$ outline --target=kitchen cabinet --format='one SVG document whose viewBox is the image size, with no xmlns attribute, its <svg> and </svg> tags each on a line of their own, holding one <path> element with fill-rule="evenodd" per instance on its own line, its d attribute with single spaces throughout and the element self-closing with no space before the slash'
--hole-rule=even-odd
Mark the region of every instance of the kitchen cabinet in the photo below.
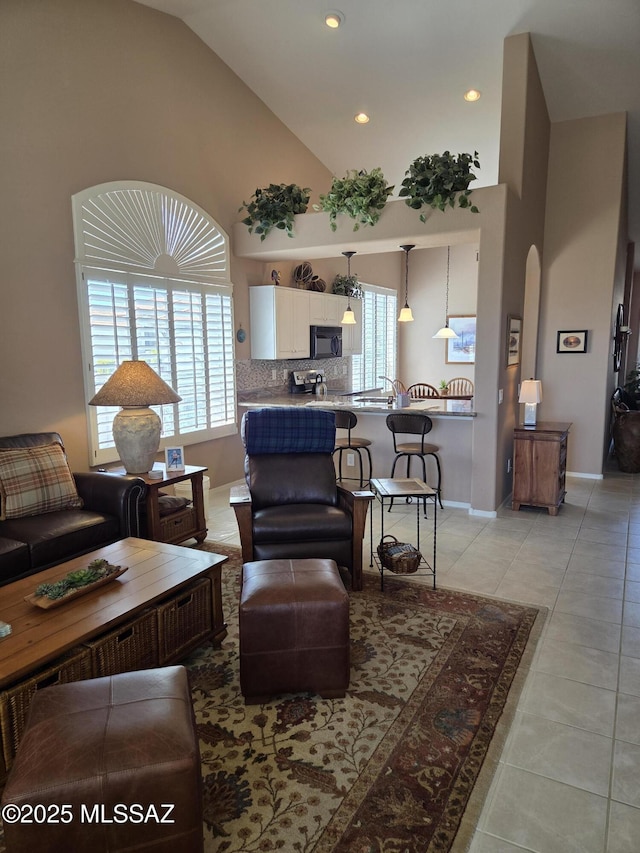
<svg viewBox="0 0 640 853">
<path fill-rule="evenodd" d="M 310 292 L 302 290 L 272 285 L 250 287 L 250 307 L 251 359 L 269 359 L 308 358 L 310 354 Z"/>
<path fill-rule="evenodd" d="M 512 509 L 518 511 L 522 504 L 547 508 L 550 515 L 556 516 L 566 494 L 565 485 L 568 434 L 572 423 L 539 422 L 533 427 L 519 427 L 514 430 L 514 464 Z"/>
<path fill-rule="evenodd" d="M 363 326 L 362 323 L 362 308 L 363 302 L 359 299 L 351 299 L 351 307 L 354 313 L 356 320 L 356 325 L 346 325 L 342 326 L 343 334 L 343 356 L 357 355 L 362 353 Z M 340 319 L 342 318 L 342 314 L 346 308 L 348 302 L 347 297 L 340 296 L 335 298 L 341 300 L 342 304 Z"/>
<path fill-rule="evenodd" d="M 310 324 L 315 325 L 338 326 L 340 324 L 344 310 L 343 301 L 346 306 L 346 298 L 332 294 L 315 292 L 310 292 Z"/>
</svg>

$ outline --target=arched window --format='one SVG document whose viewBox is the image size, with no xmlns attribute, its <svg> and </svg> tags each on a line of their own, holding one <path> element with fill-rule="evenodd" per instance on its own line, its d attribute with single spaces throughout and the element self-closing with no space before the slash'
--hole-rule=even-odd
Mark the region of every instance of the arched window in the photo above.
<svg viewBox="0 0 640 853">
<path fill-rule="evenodd" d="M 88 402 L 123 360 L 143 359 L 183 397 L 179 404 L 157 407 L 163 423 L 163 444 L 190 444 L 237 432 L 234 360 L 232 284 L 229 277 L 229 239 L 222 229 L 202 210 L 181 195 L 152 184 L 129 181 L 99 185 L 80 192 L 72 197 L 86 398 Z M 117 409 L 87 406 L 91 465 L 117 460 L 110 428 Z"/>
</svg>

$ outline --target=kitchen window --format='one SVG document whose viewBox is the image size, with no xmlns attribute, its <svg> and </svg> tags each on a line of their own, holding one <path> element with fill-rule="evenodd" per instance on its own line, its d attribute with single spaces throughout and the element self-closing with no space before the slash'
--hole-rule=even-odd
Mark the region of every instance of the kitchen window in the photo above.
<svg viewBox="0 0 640 853">
<path fill-rule="evenodd" d="M 365 390 L 381 387 L 380 376 L 395 378 L 397 358 L 397 293 L 393 289 L 362 283 L 363 293 L 363 341 L 362 354 L 352 356 L 352 390 Z"/>
<path fill-rule="evenodd" d="M 183 398 L 179 404 L 154 407 L 163 421 L 162 444 L 188 445 L 237 432 L 234 358 L 232 285 L 228 277 L 228 238 L 204 212 L 166 189 L 152 185 L 126 182 L 93 188 L 74 197 L 79 305 L 85 373 L 85 391 L 87 402 L 125 359 L 144 359 Z M 87 406 L 91 465 L 117 460 L 111 429 L 116 408 Z"/>
</svg>

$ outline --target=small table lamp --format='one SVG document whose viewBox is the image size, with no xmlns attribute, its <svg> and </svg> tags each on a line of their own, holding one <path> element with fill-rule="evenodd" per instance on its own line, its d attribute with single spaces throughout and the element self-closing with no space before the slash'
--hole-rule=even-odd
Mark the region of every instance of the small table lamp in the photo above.
<svg viewBox="0 0 640 853">
<path fill-rule="evenodd" d="M 532 379 L 522 381 L 520 388 L 519 403 L 525 403 L 524 426 L 536 426 L 536 410 L 537 404 L 541 402 L 542 398 L 541 381 Z"/>
<path fill-rule="evenodd" d="M 132 474 L 144 474 L 152 469 L 160 443 L 161 423 L 159 416 L 148 407 L 179 402 L 182 398 L 144 361 L 124 361 L 89 402 L 91 406 L 122 406 L 113 421 L 113 436 L 116 448 L 127 473 Z"/>
</svg>

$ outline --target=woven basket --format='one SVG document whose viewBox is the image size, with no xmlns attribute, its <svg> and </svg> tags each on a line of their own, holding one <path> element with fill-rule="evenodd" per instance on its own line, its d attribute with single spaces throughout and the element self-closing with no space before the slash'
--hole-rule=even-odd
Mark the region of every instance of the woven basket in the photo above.
<svg viewBox="0 0 640 853">
<path fill-rule="evenodd" d="M 395 573 L 402 574 L 414 573 L 417 570 L 422 558 L 420 553 L 413 545 L 398 541 L 397 538 L 391 535 L 385 535 L 377 547 L 378 556 L 383 567 Z"/>
<path fill-rule="evenodd" d="M 158 627 L 159 665 L 163 666 L 168 662 L 178 659 L 211 634 L 213 627 L 212 596 L 210 579 L 203 579 L 185 590 L 181 595 L 158 607 Z"/>
<path fill-rule="evenodd" d="M 49 666 L 0 694 L 0 725 L 2 745 L 6 769 L 11 767 L 20 741 L 25 730 L 30 703 L 37 690 L 53 685 L 88 679 L 93 676 L 90 650 L 78 646 Z"/>
<path fill-rule="evenodd" d="M 146 612 L 129 622 L 122 625 L 112 632 L 96 640 L 86 643 L 91 652 L 94 676 L 99 677 L 158 666 L 158 634 L 156 609 Z"/>
</svg>

